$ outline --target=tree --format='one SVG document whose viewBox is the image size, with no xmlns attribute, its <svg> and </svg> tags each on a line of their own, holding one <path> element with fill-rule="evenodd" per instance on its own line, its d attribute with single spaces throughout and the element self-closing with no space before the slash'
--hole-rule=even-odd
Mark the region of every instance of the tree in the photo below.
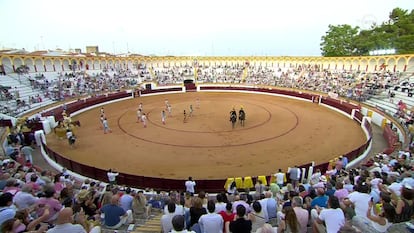
<svg viewBox="0 0 414 233">
<path fill-rule="evenodd" d="M 391 11 L 387 20 L 380 24 L 373 24 L 369 30 L 361 30 L 357 27 L 354 28 L 349 25 L 336 25 L 338 26 L 329 25 L 329 29 L 322 38 L 321 48 L 323 56 L 339 56 L 362 55 L 368 55 L 370 51 L 381 49 L 395 49 L 398 54 L 407 54 L 414 53 L 414 10 L 410 11 L 399 8 L 396 8 Z"/>
<path fill-rule="evenodd" d="M 341 25 L 333 26 L 335 25 L 329 25 L 329 30 L 327 31 L 325 36 L 322 36 L 321 48 L 323 56 L 350 56 L 355 54 L 356 47 L 355 46 L 354 41 L 359 31 L 359 27 L 353 27 L 347 24 Z"/>
</svg>

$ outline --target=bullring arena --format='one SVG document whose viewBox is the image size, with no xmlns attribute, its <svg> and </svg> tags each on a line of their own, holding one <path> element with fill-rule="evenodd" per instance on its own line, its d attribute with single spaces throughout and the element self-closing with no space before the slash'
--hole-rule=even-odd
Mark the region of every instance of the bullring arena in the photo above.
<svg viewBox="0 0 414 233">
<path fill-rule="evenodd" d="M 198 187 L 205 190 L 221 191 L 227 178 L 266 176 L 295 165 L 305 169 L 313 166 L 326 172 L 330 161 L 344 154 L 351 160 L 361 155 L 367 155 L 371 144 L 371 135 L 363 116 L 370 116 L 375 125 L 383 125 L 387 120 L 384 115 L 355 101 L 338 97 L 346 96 L 348 90 L 352 88 L 357 100 L 362 101 L 361 87 L 355 84 L 362 81 L 367 74 L 384 71 L 384 63 L 389 69 L 410 72 L 414 62 L 414 57 L 404 55 L 336 58 L 312 57 L 136 57 L 130 58 L 110 57 L 36 56 L 2 54 L 0 60 L 2 73 L 12 73 L 17 67 L 24 65 L 52 80 L 54 87 L 47 96 L 61 94 L 69 98 L 68 108 L 73 120 L 81 122 L 81 126 L 74 129 L 78 139 L 75 148 L 70 148 L 66 140 L 61 140 L 53 134 L 48 134 L 44 153 L 55 163 L 83 176 L 105 181 L 107 169 L 112 168 L 120 172 L 118 183 L 142 188 L 149 187 L 157 189 L 182 189 L 184 180 L 190 175 L 198 181 Z M 355 75 L 354 83 L 339 79 L 341 87 L 335 93 L 331 92 L 335 79 L 307 81 L 303 78 L 307 74 L 319 70 L 343 77 L 347 74 Z M 238 123 L 233 130 L 229 121 L 229 113 L 233 107 L 237 111 L 243 106 L 247 114 L 246 126 L 242 128 Z M 76 84 L 67 72 L 90 84 L 89 92 L 60 87 L 68 83 Z M 112 133 L 104 135 L 99 120 L 100 107 L 104 107 Z M 136 122 L 136 111 L 141 101 L 149 121 L 147 128 Z M 161 110 L 165 108 L 166 98 L 172 106 L 172 117 L 168 117 L 165 126 L 161 122 Z M 107 83 L 115 73 L 126 74 L 127 79 L 135 81 L 135 87 L 125 87 L 125 78 Z M 42 112 L 43 117 L 54 115 L 56 119 L 61 118 L 62 105 Z M 183 110 L 189 111 L 190 104 L 194 109 L 193 115 L 183 124 Z M 123 85 L 124 89 L 115 91 L 109 87 L 113 84 Z M 131 91 L 143 90 L 142 96 L 133 98 Z M 99 74 L 102 83 L 92 82 L 90 78 Z M 184 81 L 194 81 L 192 89 L 188 91 Z M 201 101 L 198 109 L 196 99 Z M 304 86 L 302 81 L 310 82 Z"/>
<path fill-rule="evenodd" d="M 106 169 L 112 168 L 125 173 L 152 177 L 182 179 L 192 175 L 195 179 L 224 179 L 228 177 L 238 177 L 268 175 L 275 172 L 280 168 L 309 163 L 311 158 L 318 163 L 332 159 L 337 156 L 347 153 L 365 142 L 366 138 L 359 125 L 341 114 L 316 104 L 286 98 L 253 94 L 227 93 L 184 93 L 136 98 L 103 106 L 113 133 L 104 135 L 99 122 L 100 106 L 73 118 L 81 122 L 82 127 L 76 129 L 78 138 L 76 149 L 68 148 L 66 140 L 59 140 L 53 135 L 48 136 L 48 146 L 71 159 L 88 165 Z M 229 113 L 233 106 L 238 109 L 242 106 L 248 114 L 245 128 L 237 124 L 233 130 L 229 121 Z M 141 101 L 149 119 L 148 127 L 144 128 L 142 124 L 136 122 L 136 111 Z M 165 126 L 161 122 L 161 113 L 166 97 L 173 107 L 172 117 L 167 117 Z M 193 116 L 188 119 L 187 123 L 183 123 L 183 109 L 189 110 L 191 103 L 194 107 Z M 200 98 L 200 108 L 196 109 L 196 98 Z"/>
</svg>

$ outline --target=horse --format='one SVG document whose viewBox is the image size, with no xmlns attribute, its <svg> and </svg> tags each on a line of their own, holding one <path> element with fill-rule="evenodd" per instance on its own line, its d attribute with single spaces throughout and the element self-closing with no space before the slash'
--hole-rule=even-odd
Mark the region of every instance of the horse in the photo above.
<svg viewBox="0 0 414 233">
<path fill-rule="evenodd" d="M 239 119 L 241 126 L 243 126 L 244 128 L 244 124 L 246 115 L 243 109 L 240 109 L 239 112 Z"/>
<path fill-rule="evenodd" d="M 237 119 L 237 115 L 236 110 L 235 112 L 234 110 L 230 112 L 230 120 L 232 123 L 232 127 L 234 130 L 235 126 Z"/>
</svg>

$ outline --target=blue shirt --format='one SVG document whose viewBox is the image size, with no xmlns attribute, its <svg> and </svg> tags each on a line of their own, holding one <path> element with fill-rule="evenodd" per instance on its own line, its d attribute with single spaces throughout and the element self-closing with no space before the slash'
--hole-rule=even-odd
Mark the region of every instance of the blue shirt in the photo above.
<svg viewBox="0 0 414 233">
<path fill-rule="evenodd" d="M 110 204 L 107 204 L 103 206 L 101 210 L 105 215 L 104 222 L 106 226 L 114 226 L 120 222 L 120 217 L 126 214 L 125 210 L 119 206 Z"/>
<path fill-rule="evenodd" d="M 312 200 L 311 205 L 311 206 L 313 209 L 316 205 L 320 207 L 326 208 L 327 206 L 328 200 L 328 196 L 326 195 L 322 195 L 324 196 L 319 196 Z"/>
</svg>

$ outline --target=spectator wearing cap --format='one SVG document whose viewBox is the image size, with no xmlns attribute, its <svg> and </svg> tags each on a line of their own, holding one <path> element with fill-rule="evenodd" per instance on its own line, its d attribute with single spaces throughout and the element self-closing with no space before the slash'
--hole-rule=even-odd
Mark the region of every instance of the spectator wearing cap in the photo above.
<svg viewBox="0 0 414 233">
<path fill-rule="evenodd" d="M 328 181 L 326 176 L 325 175 L 321 175 L 323 176 L 320 176 L 318 182 L 314 183 L 312 186 L 314 189 L 319 188 L 325 188 L 327 181 Z"/>
<path fill-rule="evenodd" d="M 310 179 L 311 186 L 312 185 L 317 184 L 320 180 L 321 174 L 321 170 L 319 169 L 317 169 L 315 173 L 313 173 Z"/>
<path fill-rule="evenodd" d="M 12 206 L 13 202 L 13 196 L 11 193 L 7 193 L 7 192 L 1 195 L 0 196 L 0 225 L 7 220 L 12 219 L 13 219 L 16 213 L 16 209 Z"/>
<path fill-rule="evenodd" d="M 94 193 L 93 191 L 89 191 L 85 189 L 82 189 L 77 195 L 76 201 L 76 205 L 74 206 L 78 207 L 73 209 L 77 212 L 78 212 L 79 207 L 83 209 L 85 211 L 84 212 L 88 218 L 94 218 L 97 213 L 97 208 L 95 204 L 94 203 Z"/>
</svg>

